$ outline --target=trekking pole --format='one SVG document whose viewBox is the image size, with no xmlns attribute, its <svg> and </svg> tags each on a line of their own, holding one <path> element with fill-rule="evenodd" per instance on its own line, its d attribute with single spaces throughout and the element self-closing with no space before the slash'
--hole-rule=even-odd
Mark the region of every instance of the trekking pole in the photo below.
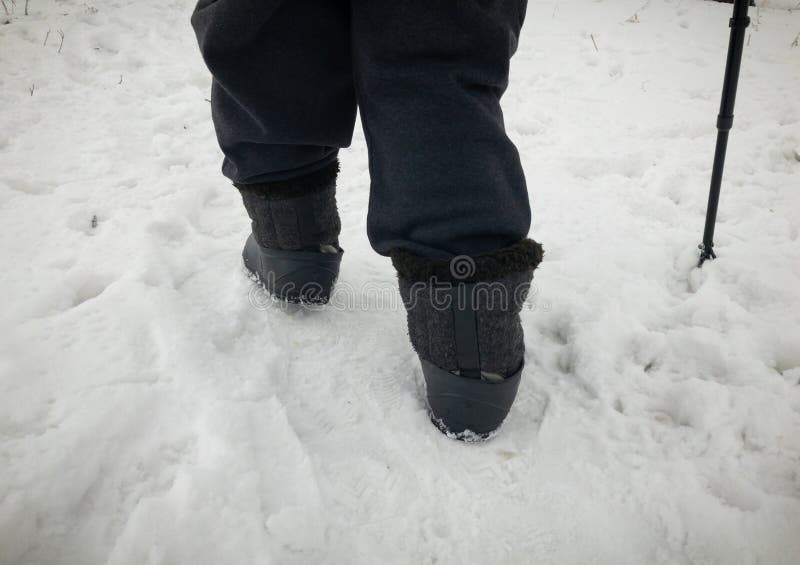
<svg viewBox="0 0 800 565">
<path fill-rule="evenodd" d="M 712 173 L 703 240 L 699 246 L 700 250 L 699 267 L 707 260 L 716 258 L 713 239 L 721 186 L 729 133 L 733 124 L 733 114 L 743 51 L 746 29 L 750 23 L 750 19 L 747 14 L 750 0 L 733 0 L 733 13 L 730 23 L 731 32 L 722 92 L 720 111 L 717 122 L 718 133 Z"/>
</svg>

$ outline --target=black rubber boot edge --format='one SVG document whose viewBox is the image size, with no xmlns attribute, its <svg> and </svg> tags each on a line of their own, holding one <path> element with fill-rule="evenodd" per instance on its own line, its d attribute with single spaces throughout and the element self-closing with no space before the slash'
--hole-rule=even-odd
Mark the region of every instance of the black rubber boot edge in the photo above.
<svg viewBox="0 0 800 565">
<path fill-rule="evenodd" d="M 327 253 L 312 251 L 279 250 L 261 247 L 252 233 L 248 238 L 242 253 L 245 267 L 270 294 L 274 298 L 300 304 L 325 304 L 329 301 L 333 286 L 338 276 L 343 250 L 339 249 L 337 253 Z"/>
<path fill-rule="evenodd" d="M 453 439 L 464 441 L 482 441 L 490 438 L 499 428 L 508 414 L 515 399 L 521 379 L 522 367 L 512 375 L 499 382 L 491 382 L 476 378 L 466 378 L 447 371 L 421 358 L 422 371 L 426 382 L 428 403 L 431 411 L 431 419 L 438 429 Z"/>
</svg>

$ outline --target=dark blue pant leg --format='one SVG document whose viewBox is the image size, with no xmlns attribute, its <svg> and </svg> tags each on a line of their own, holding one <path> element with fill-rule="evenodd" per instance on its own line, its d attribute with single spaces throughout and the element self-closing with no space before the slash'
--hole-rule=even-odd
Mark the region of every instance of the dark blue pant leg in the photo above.
<svg viewBox="0 0 800 565">
<path fill-rule="evenodd" d="M 192 21 L 203 57 L 213 76 L 212 97 L 212 114 L 219 143 L 224 153 L 223 174 L 236 183 L 258 183 L 297 177 L 321 168 L 335 159 L 339 148 L 348 146 L 351 141 L 356 112 L 356 107 L 351 69 L 349 0 L 201 0 L 192 16 Z"/>
<path fill-rule="evenodd" d="M 494 251 L 525 238 L 530 226 L 530 209 L 524 176 L 516 148 L 506 135 L 499 101 L 507 85 L 510 59 L 515 50 L 525 12 L 526 0 L 405 0 L 399 1 L 351 0 L 353 61 L 358 101 L 369 148 L 371 183 L 368 232 L 373 247 L 383 255 L 400 248 L 422 256 L 445 257 L 455 254 L 478 254 Z"/>
<path fill-rule="evenodd" d="M 368 226 L 370 240 L 379 254 L 402 248 L 418 255 L 440 257 L 491 252 L 526 237 L 531 217 L 518 152 L 505 134 L 499 101 L 507 84 L 509 64 L 524 16 L 525 0 L 404 0 L 400 3 L 371 0 L 201 0 L 192 19 L 203 55 L 213 75 L 212 112 L 219 141 L 225 155 L 223 173 L 238 183 L 255 183 L 297 177 L 325 166 L 334 159 L 339 148 L 349 146 L 355 114 L 354 74 L 369 149 L 372 184 Z"/>
</svg>

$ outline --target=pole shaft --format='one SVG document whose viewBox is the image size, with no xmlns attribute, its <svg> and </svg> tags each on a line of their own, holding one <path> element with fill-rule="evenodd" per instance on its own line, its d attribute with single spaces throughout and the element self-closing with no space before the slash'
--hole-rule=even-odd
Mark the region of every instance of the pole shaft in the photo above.
<svg viewBox="0 0 800 565">
<path fill-rule="evenodd" d="M 719 113 L 717 121 L 718 133 L 711 180 L 700 263 L 715 256 L 713 249 L 713 239 L 722 180 L 729 133 L 733 125 L 734 109 L 746 31 L 750 21 L 747 15 L 750 0 L 734 0 L 733 15 L 730 21 L 731 31 Z"/>
</svg>

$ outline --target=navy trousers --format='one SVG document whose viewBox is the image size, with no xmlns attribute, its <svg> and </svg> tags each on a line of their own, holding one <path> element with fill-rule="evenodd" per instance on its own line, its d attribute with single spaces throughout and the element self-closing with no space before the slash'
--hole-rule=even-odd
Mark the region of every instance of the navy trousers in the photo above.
<svg viewBox="0 0 800 565">
<path fill-rule="evenodd" d="M 224 153 L 223 174 L 236 183 L 256 183 L 302 176 L 336 160 L 338 150 L 350 144 L 358 106 L 368 147 L 371 185 L 367 233 L 375 250 L 383 255 L 400 248 L 421 256 L 436 257 L 490 253 L 526 237 L 530 226 L 530 209 L 524 176 L 516 148 L 506 135 L 500 101 L 508 82 L 509 62 L 515 50 L 525 13 L 526 0 L 200 0 L 192 17 L 201 52 L 212 75 L 212 115 L 219 143 Z"/>
</svg>

